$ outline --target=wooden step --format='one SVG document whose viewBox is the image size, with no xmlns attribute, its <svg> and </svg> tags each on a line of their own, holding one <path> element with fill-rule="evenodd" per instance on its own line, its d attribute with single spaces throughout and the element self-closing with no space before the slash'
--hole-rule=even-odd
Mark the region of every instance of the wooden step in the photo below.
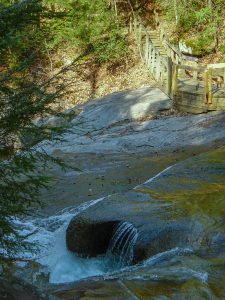
<svg viewBox="0 0 225 300">
<path fill-rule="evenodd" d="M 157 35 L 158 37 L 158 35 L 157 31 L 151 30 L 147 30 L 148 33 L 153 35 Z"/>
<path fill-rule="evenodd" d="M 187 112 L 189 113 L 198 114 L 203 113 L 208 111 L 208 110 L 207 106 L 198 106 L 190 105 L 180 104 L 176 103 L 176 106 L 179 111 Z"/>
</svg>

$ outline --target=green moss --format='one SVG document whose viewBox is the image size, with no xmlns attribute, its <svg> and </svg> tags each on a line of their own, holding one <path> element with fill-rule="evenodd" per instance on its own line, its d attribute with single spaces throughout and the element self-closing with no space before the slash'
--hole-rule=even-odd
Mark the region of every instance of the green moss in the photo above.
<svg viewBox="0 0 225 300">
<path fill-rule="evenodd" d="M 186 45 L 192 48 L 193 49 L 193 53 L 197 55 L 201 55 L 205 54 L 210 53 L 214 50 L 214 39 L 215 29 L 213 28 L 208 27 L 202 32 L 201 32 L 194 37 L 193 38 L 189 38 L 185 40 Z"/>
</svg>

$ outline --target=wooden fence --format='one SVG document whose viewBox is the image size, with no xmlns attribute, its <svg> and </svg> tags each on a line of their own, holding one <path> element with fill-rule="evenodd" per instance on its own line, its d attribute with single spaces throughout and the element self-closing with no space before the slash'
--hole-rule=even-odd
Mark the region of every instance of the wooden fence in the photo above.
<svg viewBox="0 0 225 300">
<path fill-rule="evenodd" d="M 159 50 L 163 48 L 156 46 L 155 41 L 149 33 L 150 32 L 144 25 L 140 17 L 136 15 L 133 16 L 130 21 L 130 32 L 134 33 L 139 51 L 140 56 L 142 60 L 146 65 L 154 78 L 164 92 L 172 98 L 181 110 L 193 112 L 200 112 L 220 109 L 225 110 L 225 91 L 223 87 L 225 86 L 225 63 L 215 64 L 211 64 L 203 66 L 198 64 L 197 60 L 194 59 L 182 54 L 175 46 L 171 45 L 164 29 L 160 22 L 157 12 L 155 12 L 155 17 L 156 29 L 158 33 L 158 38 L 166 52 Z"/>
<path fill-rule="evenodd" d="M 130 25 L 130 31 L 134 32 L 141 59 L 145 62 L 151 73 L 154 78 L 164 91 L 169 95 L 171 94 L 172 80 L 172 61 L 170 57 L 162 55 L 157 47 L 155 47 L 154 43 L 146 28 L 144 26 L 140 18 L 141 17 L 135 17 L 131 20 Z"/>
</svg>

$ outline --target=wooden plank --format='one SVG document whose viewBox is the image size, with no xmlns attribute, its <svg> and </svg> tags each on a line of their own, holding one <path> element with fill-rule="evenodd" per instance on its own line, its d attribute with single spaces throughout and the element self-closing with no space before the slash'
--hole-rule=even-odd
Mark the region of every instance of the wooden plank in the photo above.
<svg viewBox="0 0 225 300">
<path fill-rule="evenodd" d="M 169 43 L 167 43 L 168 48 L 173 52 L 171 53 L 174 53 L 180 57 L 181 56 L 181 52 L 179 50 Z"/>
<path fill-rule="evenodd" d="M 160 56 L 157 52 L 156 57 L 156 67 L 155 65 L 156 69 L 156 80 L 159 81 L 160 81 L 161 66 L 160 61 Z"/>
<path fill-rule="evenodd" d="M 137 19 L 135 15 L 134 20 L 134 30 L 136 36 L 137 28 Z"/>
<path fill-rule="evenodd" d="M 212 104 L 212 69 L 209 69 L 208 72 L 208 89 L 209 95 L 208 100 L 208 104 Z"/>
<path fill-rule="evenodd" d="M 198 71 L 197 70 L 193 72 L 193 77 L 196 81 L 198 77 Z M 196 65 L 193 67 L 198 67 L 198 66 L 197 62 L 193 63 Z"/>
<path fill-rule="evenodd" d="M 164 33 L 161 27 L 160 30 L 160 39 L 162 42 L 164 35 Z"/>
<path fill-rule="evenodd" d="M 167 68 L 168 62 L 168 58 L 169 57 L 160 55 L 161 59 L 161 63 Z"/>
<path fill-rule="evenodd" d="M 143 25 L 141 17 L 137 14 L 137 18 L 140 24 L 141 23 Z"/>
<path fill-rule="evenodd" d="M 178 68 L 181 69 L 192 71 L 203 72 L 206 70 L 206 67 L 198 67 L 200 66 L 196 67 L 185 65 L 180 65 L 176 64 L 180 67 Z"/>
<path fill-rule="evenodd" d="M 197 57 L 193 56 L 186 55 L 182 53 L 181 52 L 182 56 L 182 59 L 189 62 L 194 62 L 198 63 L 198 59 L 199 60 Z"/>
<path fill-rule="evenodd" d="M 172 87 L 172 68 L 173 64 L 172 63 L 172 59 L 169 57 L 167 57 L 167 93 L 170 97 L 171 93 Z"/>
<path fill-rule="evenodd" d="M 174 64 L 173 63 L 173 67 L 172 82 L 172 96 L 175 97 L 177 90 L 177 81 L 178 69 L 178 65 Z"/>
<path fill-rule="evenodd" d="M 149 56 L 149 38 L 146 34 L 145 48 L 145 60 L 146 64 L 148 64 Z"/>
<path fill-rule="evenodd" d="M 151 66 L 152 62 L 152 51 L 153 47 L 151 43 L 149 43 L 149 47 L 148 60 L 148 66 Z"/>
<path fill-rule="evenodd" d="M 155 44 L 154 46 L 155 51 L 159 56 L 160 54 L 159 48 L 158 50 L 156 46 L 155 48 Z"/>
<path fill-rule="evenodd" d="M 141 46 L 142 34 L 142 24 L 139 25 L 138 36 L 138 40 L 139 46 Z"/>
<path fill-rule="evenodd" d="M 132 17 L 130 17 L 129 30 L 130 34 L 133 30 L 133 21 Z"/>
<path fill-rule="evenodd" d="M 172 50 L 169 48 L 167 48 L 167 56 L 171 58 L 172 60 Z"/>
<path fill-rule="evenodd" d="M 204 74 L 204 84 L 205 88 L 204 93 L 204 103 L 207 104 L 208 102 L 209 95 L 208 82 L 208 71 L 206 70 Z"/>
<path fill-rule="evenodd" d="M 221 68 L 225 68 L 225 63 L 219 63 L 215 64 L 209 64 L 208 63 L 207 68 L 214 69 Z"/>
<path fill-rule="evenodd" d="M 179 104 L 177 103 L 176 105 L 178 110 L 181 111 L 190 113 L 195 114 L 199 114 L 204 113 L 208 111 L 208 108 L 203 106 L 204 107 L 200 107 L 192 105 L 182 104 L 183 103 Z"/>
<path fill-rule="evenodd" d="M 151 71 L 155 77 L 154 70 L 155 66 L 155 62 L 156 54 L 155 49 L 153 46 L 152 53 L 152 58 L 151 67 Z"/>
<path fill-rule="evenodd" d="M 154 8 L 154 12 L 156 25 L 157 27 L 159 24 L 159 16 L 155 9 Z"/>
<path fill-rule="evenodd" d="M 177 101 L 177 103 L 184 111 L 188 111 L 196 113 L 214 109 L 217 109 L 217 98 L 220 99 L 225 100 L 225 95 L 223 98 L 223 89 L 217 89 L 212 85 L 213 75 L 222 77 L 225 85 L 225 63 L 214 64 L 210 64 L 203 66 L 198 66 L 197 59 L 184 56 L 177 48 L 170 44 L 167 38 L 166 33 L 160 23 L 159 15 L 156 11 L 155 13 L 158 31 L 150 31 L 146 29 L 142 22 L 141 18 L 137 16 L 130 21 L 130 32 L 132 29 L 135 33 L 137 43 L 140 53 L 150 70 L 153 76 L 157 81 L 159 86 L 163 87 L 163 90 L 170 96 Z M 186 75 L 182 80 L 179 77 L 179 70 L 190 71 L 191 79 L 186 79 Z M 202 81 L 198 80 L 200 74 L 204 75 L 204 86 Z M 221 102 L 220 107 L 225 107 L 225 102 Z M 222 93 L 218 96 L 218 91 Z"/>
</svg>

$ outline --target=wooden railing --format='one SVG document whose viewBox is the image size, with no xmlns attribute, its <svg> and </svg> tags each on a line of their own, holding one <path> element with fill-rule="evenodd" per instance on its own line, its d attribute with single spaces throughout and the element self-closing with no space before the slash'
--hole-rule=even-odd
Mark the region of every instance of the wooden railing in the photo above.
<svg viewBox="0 0 225 300">
<path fill-rule="evenodd" d="M 203 82 L 203 86 L 204 102 L 206 104 L 212 104 L 213 102 L 213 90 L 218 91 L 224 84 L 225 86 L 225 63 L 211 64 L 206 65 L 208 66 L 203 66 L 193 67 L 186 65 L 181 65 L 173 63 L 172 80 L 172 82 L 171 95 L 173 99 L 175 97 L 177 92 L 178 92 L 179 74 L 179 70 L 181 70 L 198 74 L 198 79 L 197 77 L 195 88 L 196 86 L 196 91 L 198 90 L 200 82 Z"/>
<path fill-rule="evenodd" d="M 143 24 L 140 18 L 136 16 L 130 23 L 130 31 L 135 33 L 136 40 L 140 55 L 141 59 L 145 62 L 151 73 L 154 78 L 165 92 L 169 95 L 171 94 L 172 72 L 172 60 L 167 56 L 163 56 L 160 52 L 160 50 L 155 47 L 153 42 L 147 30 Z"/>
<path fill-rule="evenodd" d="M 178 47 L 175 46 L 169 42 L 169 38 L 164 27 L 161 23 L 161 21 L 159 17 L 159 15 L 155 9 L 154 12 L 155 22 L 156 28 L 159 32 L 159 37 L 161 42 L 166 49 L 167 53 L 167 55 L 171 58 L 174 63 L 178 64 L 182 64 L 189 65 L 195 67 L 199 66 L 198 65 L 198 58 L 186 55 L 183 54 Z M 197 75 L 195 72 L 194 75 L 197 79 Z"/>
<path fill-rule="evenodd" d="M 156 10 L 154 10 L 155 22 L 156 28 L 159 32 L 159 37 L 161 41 L 163 46 L 166 48 L 167 54 L 172 60 L 174 62 L 178 64 L 181 63 L 181 58 L 182 54 L 181 54 L 180 50 L 170 43 L 169 40 L 168 36 L 163 25 L 161 24 L 159 16 Z"/>
<path fill-rule="evenodd" d="M 176 99 L 176 95 L 181 91 L 187 80 L 192 81 L 193 88 L 190 92 L 191 96 L 196 90 L 196 94 L 201 94 L 203 104 L 207 105 L 211 105 L 213 101 L 214 92 L 221 88 L 225 83 L 225 63 L 204 65 L 204 66 L 198 64 L 197 60 L 191 59 L 181 53 L 181 51 L 174 46 L 170 44 L 166 33 L 160 22 L 157 12 L 155 12 L 155 21 L 158 28 L 159 36 L 162 46 L 164 46 L 166 54 L 160 52 L 159 47 L 156 47 L 148 31 L 144 25 L 141 19 L 137 14 L 133 16 L 130 21 L 130 32 L 134 33 L 139 51 L 140 56 L 142 60 L 146 64 L 152 75 L 164 92 L 173 99 Z M 216 85 L 218 89 L 214 89 Z"/>
<path fill-rule="evenodd" d="M 205 103 L 212 104 L 213 102 L 213 94 L 212 89 L 213 83 L 215 84 L 217 88 L 221 88 L 223 84 L 225 87 L 225 63 L 219 63 L 217 64 L 208 64 L 205 73 L 205 79 L 204 77 L 205 85 Z"/>
</svg>

